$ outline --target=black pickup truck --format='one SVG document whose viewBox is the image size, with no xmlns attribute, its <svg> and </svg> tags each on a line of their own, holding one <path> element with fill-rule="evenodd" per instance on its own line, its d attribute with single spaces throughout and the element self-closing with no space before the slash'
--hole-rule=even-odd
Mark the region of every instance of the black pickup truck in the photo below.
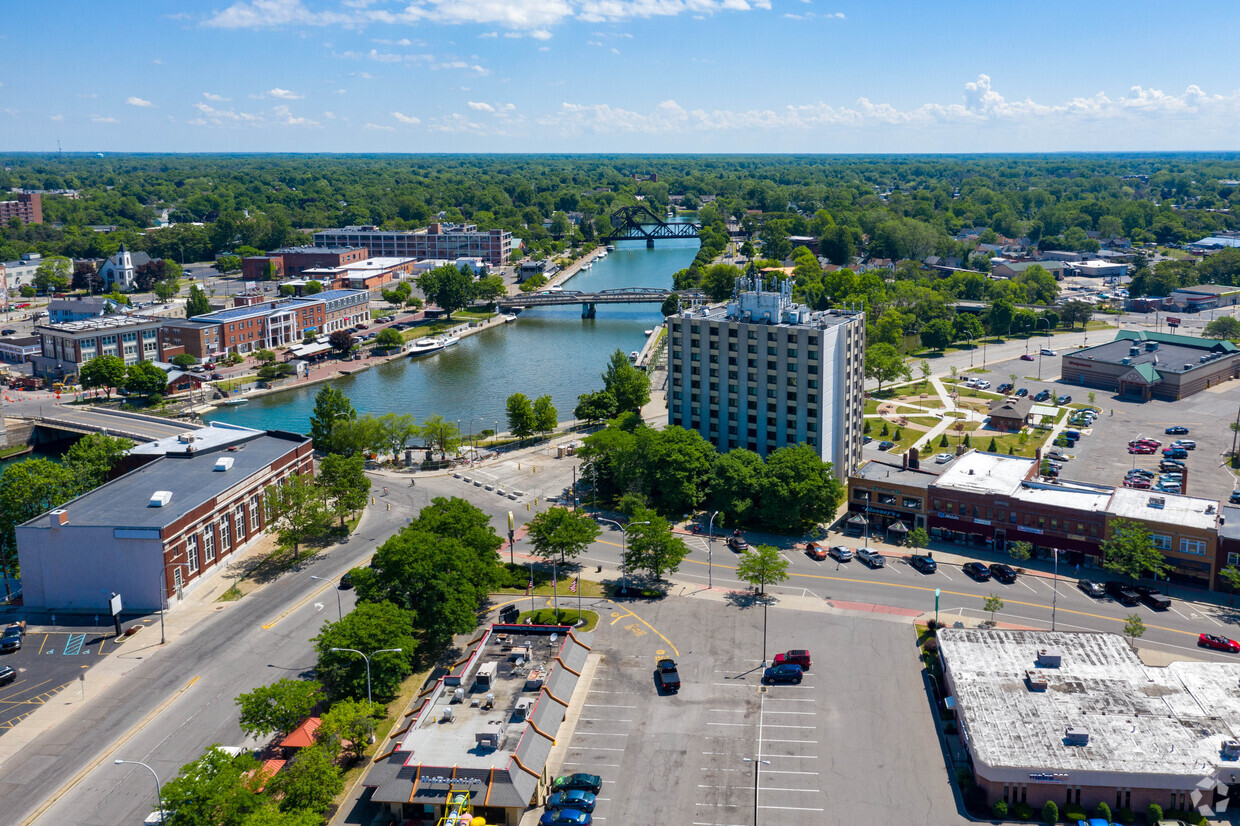
<svg viewBox="0 0 1240 826">
<path fill-rule="evenodd" d="M 659 684 L 664 691 L 671 693 L 678 692 L 681 684 L 680 679 L 675 661 L 669 658 L 664 658 L 657 661 L 657 666 L 656 670 L 658 675 Z"/>
</svg>

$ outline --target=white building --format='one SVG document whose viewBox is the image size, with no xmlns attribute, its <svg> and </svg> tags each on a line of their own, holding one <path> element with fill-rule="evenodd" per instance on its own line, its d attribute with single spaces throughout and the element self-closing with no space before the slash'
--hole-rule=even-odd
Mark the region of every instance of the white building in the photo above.
<svg viewBox="0 0 1240 826">
<path fill-rule="evenodd" d="M 741 447 L 765 455 L 778 448 L 803 442 L 814 448 L 824 460 L 833 462 L 835 475 L 842 481 L 861 459 L 864 376 L 865 321 L 863 312 L 850 310 L 814 311 L 791 302 L 791 282 L 784 282 L 779 292 L 744 289 L 726 307 L 694 308 L 668 318 L 669 352 L 668 408 L 670 424 L 695 430 L 722 451 Z"/>
<path fill-rule="evenodd" d="M 98 274 L 107 287 L 127 291 L 134 289 L 137 268 L 151 261 L 151 257 L 147 253 L 143 252 L 130 253 L 122 243 L 118 252 L 103 262 L 99 267 Z"/>
<path fill-rule="evenodd" d="M 1128 264 L 1111 262 L 1099 259 L 1076 262 L 1074 268 L 1079 275 L 1088 277 L 1105 278 L 1115 278 L 1127 276 Z"/>
</svg>

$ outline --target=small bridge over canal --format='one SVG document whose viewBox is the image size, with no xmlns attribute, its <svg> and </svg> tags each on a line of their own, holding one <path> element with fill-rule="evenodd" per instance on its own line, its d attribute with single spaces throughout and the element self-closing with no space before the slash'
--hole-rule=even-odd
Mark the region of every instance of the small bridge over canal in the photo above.
<svg viewBox="0 0 1240 826">
<path fill-rule="evenodd" d="M 700 224 L 688 222 L 669 223 L 643 205 L 621 207 L 609 217 L 613 231 L 602 240 L 609 242 L 632 240 L 645 240 L 648 248 L 653 248 L 655 241 L 661 239 L 673 239 L 698 238 L 701 228 Z"/>
<path fill-rule="evenodd" d="M 706 299 L 700 291 L 676 291 L 663 289 L 638 287 L 634 288 L 622 288 L 597 292 L 574 291 L 553 289 L 501 298 L 497 302 L 500 310 L 523 309 L 532 307 L 582 304 L 582 318 L 593 318 L 596 314 L 596 304 L 664 303 L 670 295 L 679 295 L 683 302 Z"/>
</svg>

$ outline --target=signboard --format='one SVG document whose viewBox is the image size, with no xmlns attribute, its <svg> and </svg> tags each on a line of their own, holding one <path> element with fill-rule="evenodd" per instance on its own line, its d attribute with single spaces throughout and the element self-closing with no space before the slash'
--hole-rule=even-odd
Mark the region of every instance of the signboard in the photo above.
<svg viewBox="0 0 1240 826">
<path fill-rule="evenodd" d="M 479 778 L 473 778 L 459 777 L 455 778 L 444 776 L 421 776 L 419 780 L 419 788 L 425 790 L 430 789 L 447 791 L 449 789 L 462 791 L 469 787 L 477 787 L 483 785 L 483 780 Z"/>
<path fill-rule="evenodd" d="M 1181 323 L 1182 319 L 1179 317 L 1172 317 L 1168 316 L 1166 319 L 1168 326 L 1173 327 L 1178 327 Z"/>
<path fill-rule="evenodd" d="M 1030 773 L 1029 778 L 1030 782 L 1042 784 L 1064 784 L 1068 779 L 1069 775 L 1064 773 L 1038 772 L 1040 773 Z"/>
<path fill-rule="evenodd" d="M 109 600 L 109 606 L 112 617 L 115 617 L 121 613 L 122 609 L 122 599 L 121 595 L 113 593 Z"/>
</svg>

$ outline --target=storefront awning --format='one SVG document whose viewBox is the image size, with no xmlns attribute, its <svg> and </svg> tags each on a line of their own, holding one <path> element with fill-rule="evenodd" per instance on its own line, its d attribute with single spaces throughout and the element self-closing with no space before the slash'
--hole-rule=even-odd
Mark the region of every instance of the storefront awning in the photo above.
<svg viewBox="0 0 1240 826">
<path fill-rule="evenodd" d="M 860 514 L 855 514 L 847 520 L 847 524 L 860 526 L 868 524 L 868 520 Z"/>
<path fill-rule="evenodd" d="M 909 528 L 902 522 L 898 521 L 888 526 L 887 530 L 901 534 L 905 534 L 909 532 Z"/>
</svg>

